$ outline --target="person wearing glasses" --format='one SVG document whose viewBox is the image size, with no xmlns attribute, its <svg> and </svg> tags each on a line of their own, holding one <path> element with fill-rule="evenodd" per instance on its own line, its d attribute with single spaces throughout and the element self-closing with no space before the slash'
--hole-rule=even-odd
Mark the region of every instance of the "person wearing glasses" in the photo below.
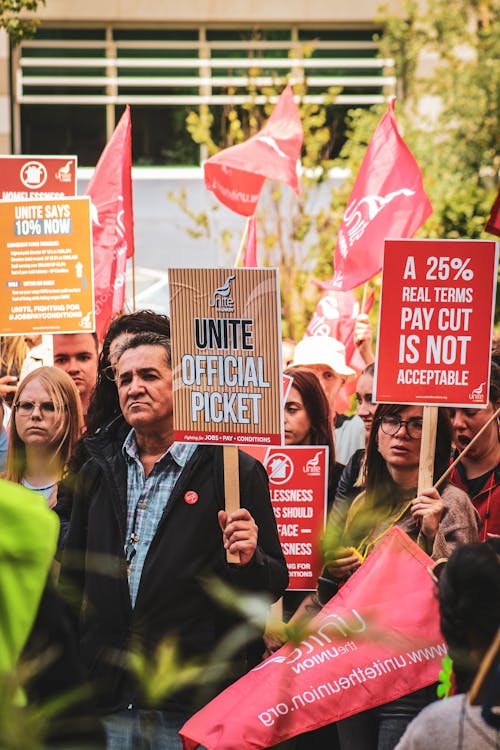
<svg viewBox="0 0 500 750">
<path fill-rule="evenodd" d="M 465 491 L 448 483 L 441 493 L 433 487 L 426 488 L 417 496 L 418 477 L 423 418 L 423 408 L 419 406 L 379 404 L 375 412 L 366 455 L 366 488 L 352 503 L 343 529 L 329 527 L 324 540 L 325 567 L 318 583 L 318 594 L 322 605 L 338 590 L 339 585 L 361 565 L 363 560 L 391 528 L 397 525 L 434 559 L 448 558 L 458 546 L 478 540 L 479 518 Z M 379 707 L 343 720 L 337 724 L 341 750 L 392 750 L 412 719 L 433 697 L 433 689 L 424 689 Z M 451 426 L 446 410 L 439 408 L 434 467 L 434 483 L 447 469 L 451 448 Z"/>
<path fill-rule="evenodd" d="M 38 492 L 45 496 L 48 506 L 52 508 L 56 505 L 58 485 L 63 478 L 67 469 L 70 457 L 80 437 L 83 421 L 80 399 L 75 385 L 69 375 L 55 367 L 41 367 L 28 374 L 18 387 L 13 403 L 13 413 L 11 420 L 5 478 Z"/>
</svg>

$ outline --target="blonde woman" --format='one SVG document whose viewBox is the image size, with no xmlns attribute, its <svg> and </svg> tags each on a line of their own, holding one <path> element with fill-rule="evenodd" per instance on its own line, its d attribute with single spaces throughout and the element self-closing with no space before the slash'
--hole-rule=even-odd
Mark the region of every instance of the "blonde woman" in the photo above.
<svg viewBox="0 0 500 750">
<path fill-rule="evenodd" d="M 57 486 L 66 473 L 69 460 L 81 435 L 83 420 L 79 395 L 75 385 L 70 377 L 63 371 L 54 367 L 41 367 L 28 374 L 21 383 L 16 393 L 13 404 L 5 478 L 45 495 L 49 507 L 53 508 L 57 501 Z"/>
</svg>

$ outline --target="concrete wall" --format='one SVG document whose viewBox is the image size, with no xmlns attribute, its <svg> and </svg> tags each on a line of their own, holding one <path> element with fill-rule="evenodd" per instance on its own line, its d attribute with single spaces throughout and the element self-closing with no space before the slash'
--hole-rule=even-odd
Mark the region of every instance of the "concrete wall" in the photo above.
<svg viewBox="0 0 500 750">
<path fill-rule="evenodd" d="M 11 133 L 10 110 L 9 66 L 8 53 L 9 47 L 6 33 L 0 29 L 0 154 L 11 154 Z"/>
<path fill-rule="evenodd" d="M 358 0 L 354 3 L 349 3 L 344 0 L 253 0 L 234 0 L 230 3 L 226 0 L 192 0 L 188 3 L 180 3 L 176 0 L 89 0 L 82 3 L 75 0 L 49 0 L 46 7 L 37 14 L 40 19 L 55 21 L 109 22 L 118 23 L 153 23 L 157 22 L 184 23 L 207 23 L 219 24 L 242 23 L 247 25 L 251 23 L 281 23 L 289 24 L 295 22 L 314 24 L 325 22 L 342 24 L 367 23 L 372 21 L 380 4 L 380 0 Z M 389 6 L 396 11 L 401 4 L 396 0 L 390 0 Z"/>
</svg>

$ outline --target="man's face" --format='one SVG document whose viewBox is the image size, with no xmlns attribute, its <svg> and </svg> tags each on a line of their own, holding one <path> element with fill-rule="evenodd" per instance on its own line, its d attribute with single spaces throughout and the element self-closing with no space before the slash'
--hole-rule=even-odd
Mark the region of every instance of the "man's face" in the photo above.
<svg viewBox="0 0 500 750">
<path fill-rule="evenodd" d="M 317 364 L 310 364 L 306 365 L 300 365 L 300 369 L 309 371 L 316 375 L 322 386 L 330 407 L 330 411 L 332 416 L 336 415 L 335 401 L 342 386 L 345 382 L 346 378 L 337 374 L 332 368 L 327 365 Z"/>
<path fill-rule="evenodd" d="M 95 341 L 92 335 L 87 333 L 79 334 L 59 334 L 53 336 L 54 358 L 54 365 L 68 373 L 73 380 L 79 393 L 83 408 L 85 412 L 96 382 L 97 373 L 98 357 Z"/>
<path fill-rule="evenodd" d="M 119 397 L 120 407 L 125 419 L 130 426 L 141 432 L 145 432 L 155 429 L 160 430 L 171 427 L 172 417 L 172 372 L 166 361 L 166 350 L 160 345 L 142 345 L 135 348 L 127 349 L 118 360 L 116 370 L 116 380 Z"/>
</svg>

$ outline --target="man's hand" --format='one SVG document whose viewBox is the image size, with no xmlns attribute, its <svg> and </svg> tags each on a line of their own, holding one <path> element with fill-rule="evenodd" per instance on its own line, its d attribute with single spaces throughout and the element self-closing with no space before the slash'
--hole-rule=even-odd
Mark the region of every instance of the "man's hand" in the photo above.
<svg viewBox="0 0 500 750">
<path fill-rule="evenodd" d="M 420 524 L 421 530 L 429 543 L 432 544 L 436 536 L 444 507 L 442 499 L 438 491 L 433 488 L 425 488 L 421 493 L 412 503 L 411 512 L 414 520 Z"/>
<path fill-rule="evenodd" d="M 224 511 L 219 511 L 218 516 L 219 524 L 223 533 L 224 547 L 234 554 L 239 553 L 240 561 L 239 565 L 245 565 L 249 563 L 254 555 L 257 544 L 258 536 L 258 528 L 254 520 L 248 510 L 243 507 L 229 515 Z"/>
</svg>

